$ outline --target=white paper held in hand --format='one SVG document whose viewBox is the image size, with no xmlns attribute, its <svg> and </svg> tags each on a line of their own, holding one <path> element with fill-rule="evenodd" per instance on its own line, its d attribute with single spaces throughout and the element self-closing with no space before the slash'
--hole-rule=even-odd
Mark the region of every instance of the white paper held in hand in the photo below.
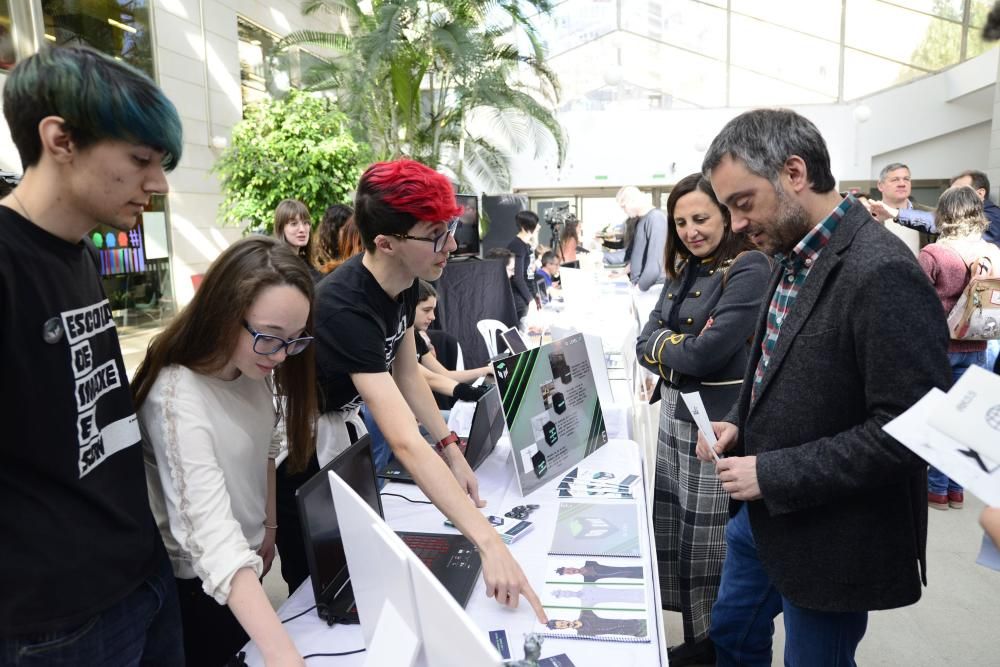
<svg viewBox="0 0 1000 667">
<path fill-rule="evenodd" d="M 709 450 L 716 462 L 720 462 L 720 458 L 715 450 L 717 440 L 706 412 L 700 392 L 692 392 L 690 393 L 681 393 L 682 398 L 693 418 L 699 430 L 702 434 L 709 446 Z"/>
</svg>

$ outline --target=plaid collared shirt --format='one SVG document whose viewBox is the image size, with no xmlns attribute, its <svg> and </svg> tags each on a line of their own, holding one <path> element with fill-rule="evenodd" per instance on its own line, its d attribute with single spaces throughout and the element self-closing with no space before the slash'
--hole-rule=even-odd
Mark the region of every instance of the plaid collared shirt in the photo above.
<svg viewBox="0 0 1000 667">
<path fill-rule="evenodd" d="M 831 214 L 809 231 L 788 255 L 778 253 L 774 257 L 783 270 L 776 289 L 769 304 L 765 334 L 761 346 L 761 356 L 754 375 L 751 400 L 755 400 L 762 379 L 769 363 L 771 355 L 776 346 L 781 326 L 797 298 L 799 292 L 821 252 L 828 242 L 840 220 L 851 206 L 855 198 L 848 196 Z"/>
</svg>

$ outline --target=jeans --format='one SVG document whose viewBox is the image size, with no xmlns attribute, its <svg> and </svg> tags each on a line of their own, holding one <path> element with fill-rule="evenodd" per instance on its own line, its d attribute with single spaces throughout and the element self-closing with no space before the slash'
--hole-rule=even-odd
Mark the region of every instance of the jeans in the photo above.
<svg viewBox="0 0 1000 667">
<path fill-rule="evenodd" d="M 987 350 L 976 352 L 949 352 L 948 356 L 952 371 L 953 382 L 957 382 L 969 367 L 974 365 L 986 368 Z M 932 466 L 930 466 L 928 472 L 928 492 L 938 495 L 946 495 L 950 492 L 963 492 L 963 487 Z"/>
<path fill-rule="evenodd" d="M 727 667 L 735 665 L 769 667 L 772 663 L 772 643 L 775 616 L 783 612 L 786 635 L 784 662 L 788 667 L 855 667 L 854 652 L 866 632 L 868 612 L 823 612 L 800 607 L 782 596 L 770 581 L 759 560 L 748 517 L 745 503 L 726 527 L 727 554 L 724 562 L 718 599 L 712 609 L 712 621 L 709 635 L 715 645 L 718 667 Z"/>
<path fill-rule="evenodd" d="M 389 463 L 394 458 L 390 447 L 385 437 L 379 428 L 374 418 L 366 408 L 361 408 L 361 415 L 364 421 L 366 429 L 371 439 L 371 448 L 374 467 L 377 473 L 382 471 Z M 378 478 L 378 482 L 380 489 L 385 483 L 385 479 Z"/>
<path fill-rule="evenodd" d="M 158 546 L 159 554 L 157 571 L 119 602 L 102 611 L 78 626 L 58 631 L 0 640 L 0 666 L 7 667 L 122 667 L 126 666 L 175 667 L 184 665 L 182 628 L 175 581 L 169 560 L 162 546 Z"/>
</svg>

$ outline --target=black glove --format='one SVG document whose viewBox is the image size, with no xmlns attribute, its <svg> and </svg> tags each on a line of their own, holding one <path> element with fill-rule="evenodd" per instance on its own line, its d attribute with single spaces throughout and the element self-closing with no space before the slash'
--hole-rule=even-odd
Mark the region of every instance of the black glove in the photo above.
<svg viewBox="0 0 1000 667">
<path fill-rule="evenodd" d="M 477 387 L 467 383 L 460 383 L 455 386 L 452 394 L 455 399 L 472 402 L 476 402 L 491 389 L 491 386 L 484 384 Z"/>
</svg>

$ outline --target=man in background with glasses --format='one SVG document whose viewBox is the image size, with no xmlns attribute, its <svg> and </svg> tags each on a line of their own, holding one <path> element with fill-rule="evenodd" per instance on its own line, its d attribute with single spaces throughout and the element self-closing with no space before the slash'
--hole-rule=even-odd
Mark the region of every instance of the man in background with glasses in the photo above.
<svg viewBox="0 0 1000 667">
<path fill-rule="evenodd" d="M 371 413 L 395 455 L 432 502 L 477 546 L 481 555 L 487 594 L 502 604 L 514 607 L 522 594 L 533 607 L 540 621 L 546 621 L 539 601 L 499 535 L 476 508 L 486 505 L 479 497 L 477 480 L 458 445 L 458 438 L 447 426 L 418 367 L 413 328 L 420 280 L 433 281 L 440 277 L 456 244 L 453 238 L 461 211 L 450 183 L 444 176 L 410 159 L 373 164 L 360 178 L 354 217 L 365 249 L 318 283 L 314 314 L 321 415 L 317 429 L 317 465 L 321 467 L 350 445 L 363 428 L 358 412 L 362 402 Z M 279 477 L 279 523 L 288 526 L 294 506 L 287 501 L 291 479 Z M 302 550 L 301 544 L 286 545 L 280 532 L 278 547 L 284 561 L 292 549 Z M 418 422 L 423 425 L 437 444 L 432 449 L 419 433 Z M 287 580 L 290 586 L 304 571 Z"/>
</svg>

